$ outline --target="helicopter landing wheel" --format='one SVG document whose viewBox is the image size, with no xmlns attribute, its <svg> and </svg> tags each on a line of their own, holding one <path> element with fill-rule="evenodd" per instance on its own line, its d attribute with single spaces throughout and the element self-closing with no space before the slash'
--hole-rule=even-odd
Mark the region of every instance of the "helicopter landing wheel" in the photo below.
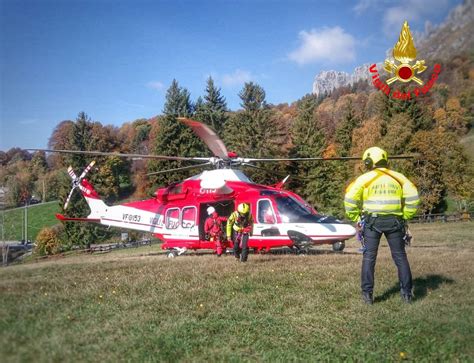
<svg viewBox="0 0 474 363">
<path fill-rule="evenodd" d="M 169 250 L 167 253 L 167 257 L 170 258 L 175 258 L 178 254 L 179 253 L 175 250 Z"/>
<path fill-rule="evenodd" d="M 310 247 L 313 243 L 311 239 L 311 238 L 300 232 L 296 231 L 289 230 L 288 233 L 289 238 L 292 240 L 294 249 L 293 249 L 296 253 L 298 255 L 303 254 L 301 255 L 306 255 L 309 251 Z"/>
<path fill-rule="evenodd" d="M 343 241 L 336 241 L 332 246 L 333 251 L 336 252 L 342 252 L 344 250 L 345 246 L 345 242 Z"/>
</svg>

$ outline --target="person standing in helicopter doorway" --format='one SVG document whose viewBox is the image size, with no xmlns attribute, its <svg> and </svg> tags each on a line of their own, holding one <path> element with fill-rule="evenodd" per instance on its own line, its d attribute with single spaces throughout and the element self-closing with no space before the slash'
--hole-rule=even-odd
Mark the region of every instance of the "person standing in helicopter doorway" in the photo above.
<svg viewBox="0 0 474 363">
<path fill-rule="evenodd" d="M 226 232 L 228 240 L 232 240 L 233 246 L 234 256 L 242 262 L 247 262 L 249 250 L 248 245 L 248 241 L 253 232 L 253 219 L 250 210 L 250 205 L 247 203 L 240 203 L 237 208 L 237 210 L 232 213 L 229 218 L 227 224 Z"/>
<path fill-rule="evenodd" d="M 205 222 L 204 229 L 206 236 L 206 240 L 214 241 L 216 245 L 216 252 L 218 257 L 220 257 L 225 249 L 224 240 L 223 223 L 225 223 L 227 219 L 219 216 L 214 207 L 211 206 L 207 208 L 208 217 Z"/>
<path fill-rule="evenodd" d="M 412 276 L 404 245 L 409 243 L 409 236 L 407 232 L 406 221 L 415 215 L 420 201 L 416 186 L 402 174 L 388 169 L 388 157 L 387 152 L 377 147 L 371 147 L 364 152 L 362 159 L 368 171 L 351 183 L 346 190 L 344 201 L 346 215 L 353 221 L 357 222 L 362 231 L 363 255 L 361 279 L 362 300 L 367 304 L 373 304 L 374 275 L 376 259 L 381 236 L 385 234 L 391 251 L 392 258 L 398 270 L 401 297 L 404 302 L 411 303 L 412 299 Z"/>
</svg>

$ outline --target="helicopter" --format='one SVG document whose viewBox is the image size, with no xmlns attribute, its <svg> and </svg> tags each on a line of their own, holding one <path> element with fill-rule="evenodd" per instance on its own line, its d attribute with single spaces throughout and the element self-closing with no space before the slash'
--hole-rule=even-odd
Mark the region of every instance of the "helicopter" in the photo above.
<svg viewBox="0 0 474 363">
<path fill-rule="evenodd" d="M 283 188 L 289 176 L 273 186 L 255 184 L 237 167 L 244 166 L 260 169 L 255 163 L 264 162 L 339 160 L 354 160 L 359 159 L 354 157 L 312 158 L 243 158 L 232 152 L 228 152 L 223 142 L 215 132 L 206 124 L 187 118 L 177 119 L 189 127 L 207 145 L 215 156 L 209 157 L 190 157 L 132 154 L 109 152 L 41 149 L 47 152 L 154 159 L 191 161 L 198 164 L 157 172 L 162 173 L 213 165 L 214 170 L 205 170 L 198 174 L 184 180 L 156 190 L 153 198 L 109 206 L 102 200 L 89 181 L 85 178 L 96 162 L 91 162 L 78 177 L 71 166 L 67 171 L 72 180 L 72 187 L 65 203 L 65 210 L 75 189 L 79 189 L 92 212 L 85 218 L 71 218 L 59 213 L 55 216 L 62 222 L 91 222 L 109 226 L 151 233 L 162 241 L 161 248 L 167 251 L 168 257 L 175 257 L 188 251 L 205 250 L 216 250 L 216 243 L 205 239 L 204 224 L 207 217 L 206 209 L 212 206 L 220 216 L 228 217 L 240 203 L 248 203 L 254 220 L 254 228 L 248 242 L 250 248 L 257 252 L 268 252 L 273 248 L 287 247 L 297 251 L 306 251 L 313 245 L 329 244 L 336 253 L 345 249 L 345 241 L 355 236 L 356 230 L 351 224 L 345 223 L 331 216 L 321 214 L 297 194 Z M 224 247 L 232 248 L 232 241 L 226 241 Z"/>
</svg>

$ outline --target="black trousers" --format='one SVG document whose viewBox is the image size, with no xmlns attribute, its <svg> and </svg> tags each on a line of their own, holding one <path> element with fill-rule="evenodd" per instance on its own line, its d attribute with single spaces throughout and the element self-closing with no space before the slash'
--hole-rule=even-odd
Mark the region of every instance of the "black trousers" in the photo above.
<svg viewBox="0 0 474 363">
<path fill-rule="evenodd" d="M 392 258 L 398 270 L 398 276 L 402 295 L 412 295 L 412 276 L 405 249 L 405 240 L 404 242 L 405 229 L 404 222 L 395 216 L 380 216 L 378 217 L 369 217 L 364 230 L 365 246 L 365 250 L 363 254 L 362 270 L 361 275 L 361 288 L 363 292 L 373 293 L 374 283 L 374 273 L 379 244 L 382 234 L 386 236 L 391 252 Z"/>
<path fill-rule="evenodd" d="M 244 262 L 247 261 L 248 257 L 249 250 L 248 245 L 249 234 L 247 233 L 235 233 L 234 231 L 233 236 L 233 246 L 234 256 Z"/>
</svg>

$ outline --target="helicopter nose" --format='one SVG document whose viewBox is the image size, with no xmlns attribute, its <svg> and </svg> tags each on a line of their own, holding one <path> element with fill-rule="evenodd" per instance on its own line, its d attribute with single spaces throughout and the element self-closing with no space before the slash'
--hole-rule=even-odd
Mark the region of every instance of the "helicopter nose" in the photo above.
<svg viewBox="0 0 474 363">
<path fill-rule="evenodd" d="M 343 233 L 351 236 L 355 236 L 357 232 L 355 228 L 352 225 L 348 224 L 344 224 L 343 227 L 342 231 Z"/>
</svg>

